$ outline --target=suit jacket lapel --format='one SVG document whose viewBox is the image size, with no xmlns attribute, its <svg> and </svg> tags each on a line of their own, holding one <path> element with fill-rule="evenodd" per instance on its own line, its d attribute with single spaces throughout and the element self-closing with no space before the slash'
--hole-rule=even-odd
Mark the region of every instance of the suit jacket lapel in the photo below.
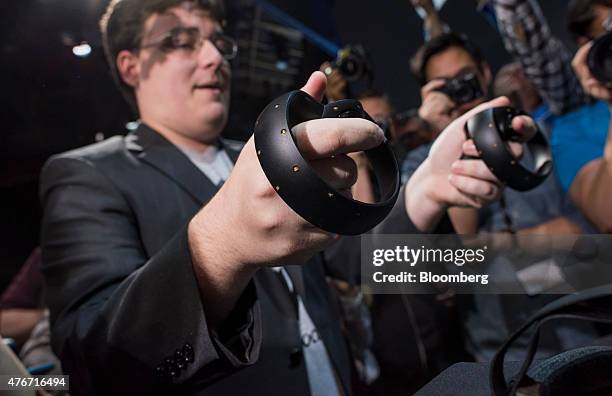
<svg viewBox="0 0 612 396">
<path fill-rule="evenodd" d="M 139 159 L 160 171 L 176 183 L 200 205 L 207 203 L 217 191 L 218 187 L 213 184 L 182 152 L 160 134 L 144 124 L 141 124 L 138 129 L 126 137 L 126 145 L 129 150 L 135 153 Z"/>
<path fill-rule="evenodd" d="M 286 265 L 284 267 L 290 277 L 292 281 L 295 292 L 301 296 L 304 301 L 306 301 L 306 295 L 305 291 L 304 280 L 302 270 L 302 266 L 298 265 Z"/>
</svg>

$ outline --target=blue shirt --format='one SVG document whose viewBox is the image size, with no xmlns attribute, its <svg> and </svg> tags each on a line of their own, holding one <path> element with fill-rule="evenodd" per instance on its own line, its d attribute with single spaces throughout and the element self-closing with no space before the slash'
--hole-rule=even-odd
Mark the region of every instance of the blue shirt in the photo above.
<svg viewBox="0 0 612 396">
<path fill-rule="evenodd" d="M 564 190 L 569 191 L 572 183 L 581 168 L 594 159 L 602 157 L 607 138 L 610 115 L 608 104 L 602 101 L 598 101 L 592 104 L 582 106 L 578 110 L 556 117 L 552 121 L 552 136 L 551 143 L 556 172 Z"/>
</svg>

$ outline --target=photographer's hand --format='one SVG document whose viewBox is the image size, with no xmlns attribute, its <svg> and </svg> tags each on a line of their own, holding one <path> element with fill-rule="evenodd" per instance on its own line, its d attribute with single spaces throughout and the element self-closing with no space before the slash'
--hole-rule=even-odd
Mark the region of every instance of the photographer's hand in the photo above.
<svg viewBox="0 0 612 396">
<path fill-rule="evenodd" d="M 347 98 L 346 90 L 347 86 L 347 82 L 344 77 L 339 70 L 333 67 L 330 62 L 324 62 L 321 66 L 319 70 L 325 74 L 327 78 L 327 85 L 325 93 L 325 96 L 329 102 L 345 99 Z"/>
<path fill-rule="evenodd" d="M 411 4 L 416 7 L 421 7 L 428 15 L 431 14 L 436 13 L 436 10 L 433 4 L 433 0 L 410 0 Z"/>
<path fill-rule="evenodd" d="M 452 113 L 457 105 L 444 93 L 436 91 L 447 83 L 442 79 L 436 79 L 427 83 L 421 90 L 422 103 L 418 111 L 419 117 L 428 123 L 433 130 L 434 137 L 450 124 L 453 120 Z"/>
<path fill-rule="evenodd" d="M 426 15 L 424 22 L 425 26 L 425 30 L 429 37 L 426 37 L 426 39 L 431 39 L 441 35 L 448 29 L 441 19 L 436 8 L 435 7 L 432 0 L 411 0 L 412 5 L 416 8 L 417 6 L 423 9 Z"/>
<path fill-rule="evenodd" d="M 601 100 L 612 102 L 612 90 L 602 84 L 596 79 L 592 75 L 588 66 L 587 61 L 588 54 L 594 42 L 589 42 L 579 48 L 572 62 L 572 65 L 580 81 L 583 88 L 587 94 Z"/>
</svg>

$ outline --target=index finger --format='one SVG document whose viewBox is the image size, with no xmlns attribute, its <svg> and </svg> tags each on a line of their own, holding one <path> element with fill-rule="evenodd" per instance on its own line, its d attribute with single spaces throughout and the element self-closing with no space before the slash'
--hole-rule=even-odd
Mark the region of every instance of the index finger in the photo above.
<svg viewBox="0 0 612 396">
<path fill-rule="evenodd" d="M 535 136 L 537 131 L 537 127 L 534 120 L 530 117 L 525 115 L 520 115 L 522 116 L 517 116 L 512 119 L 512 127 L 514 131 L 518 134 L 518 141 L 524 142 L 528 141 Z"/>
<path fill-rule="evenodd" d="M 445 79 L 434 79 L 425 84 L 421 89 L 421 99 L 424 100 L 430 93 L 438 88 L 442 87 L 445 83 Z"/>
<path fill-rule="evenodd" d="M 453 124 L 464 124 L 471 118 L 475 115 L 481 112 L 490 108 L 509 106 L 510 102 L 508 98 L 504 96 L 502 96 L 481 104 L 472 109 L 460 117 L 453 121 Z"/>
<path fill-rule="evenodd" d="M 304 158 L 308 160 L 326 158 L 336 155 L 362 151 L 376 147 L 384 141 L 384 133 L 378 125 L 370 121 L 360 118 L 325 118 L 307 121 L 296 125 L 292 130 L 297 146 Z"/>
</svg>

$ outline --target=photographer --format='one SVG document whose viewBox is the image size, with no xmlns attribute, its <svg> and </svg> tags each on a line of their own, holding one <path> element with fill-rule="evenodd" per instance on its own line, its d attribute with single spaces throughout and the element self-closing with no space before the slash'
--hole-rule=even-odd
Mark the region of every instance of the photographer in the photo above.
<svg viewBox="0 0 612 396">
<path fill-rule="evenodd" d="M 419 79 L 424 85 L 422 91 L 422 102 L 418 115 L 430 125 L 434 133 L 445 126 L 456 117 L 485 99 L 491 79 L 490 69 L 478 50 L 471 42 L 459 35 L 450 33 L 432 40 L 424 46 L 422 62 L 419 68 Z M 548 179 L 541 185 L 527 194 L 507 189 L 504 194 L 506 207 L 496 204 L 477 213 L 473 210 L 453 209 L 450 215 L 457 232 L 465 234 L 474 234 L 480 230 L 493 231 L 508 231 L 548 233 L 581 232 L 575 223 L 564 216 L 563 201 L 554 185 L 554 179 Z M 402 165 L 403 177 L 407 179 L 426 156 L 430 146 L 425 145 L 408 154 Z M 450 92 L 448 87 L 449 81 L 452 83 Z M 450 96 L 462 103 L 457 104 Z"/>
<path fill-rule="evenodd" d="M 423 97 L 419 115 L 435 130 L 443 127 L 456 117 L 486 98 L 491 76 L 490 69 L 475 46 L 463 37 L 450 33 L 436 38 L 425 44 L 419 71 L 420 80 L 424 86 L 422 91 Z M 456 231 L 463 234 L 475 234 L 482 231 L 527 234 L 554 234 L 579 233 L 583 230 L 572 218 L 572 214 L 566 206 L 561 192 L 554 178 L 549 177 L 538 187 L 525 193 L 507 189 L 503 193 L 503 201 L 480 209 L 464 208 L 449 208 L 448 215 Z M 500 300 L 482 299 L 475 295 L 474 302 L 479 307 L 468 311 L 466 320 L 471 351 L 478 360 L 488 360 L 511 330 L 505 324 L 539 306 L 538 301 L 521 300 L 519 304 L 511 298 Z M 429 149 L 435 146 L 435 141 L 433 145 L 425 145 L 409 153 L 402 165 L 403 176 L 411 181 L 415 169 L 430 155 Z M 460 173 L 469 162 L 453 166 Z M 444 85 L 453 80 L 454 87 L 461 88 L 450 90 Z M 520 124 L 532 119 L 515 118 L 514 122 Z M 512 307 L 522 306 L 524 312 L 512 312 Z M 507 304 L 510 310 L 501 310 L 502 304 Z M 459 97 L 455 92 L 468 93 Z M 456 97 L 454 101 L 445 91 Z M 473 75 L 468 80 L 464 77 L 469 74 Z M 557 351 L 562 345 L 556 345 Z"/>
</svg>

